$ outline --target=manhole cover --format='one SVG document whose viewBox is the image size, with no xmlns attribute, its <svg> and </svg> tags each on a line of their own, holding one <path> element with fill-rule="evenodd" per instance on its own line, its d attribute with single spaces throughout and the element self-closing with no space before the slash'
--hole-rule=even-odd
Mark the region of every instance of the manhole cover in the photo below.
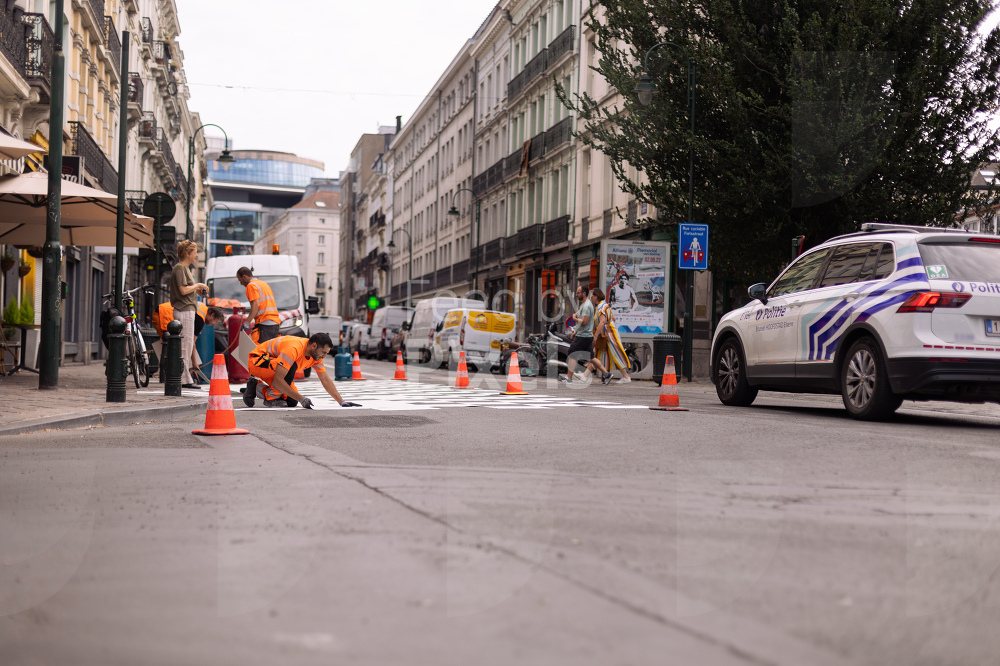
<svg viewBox="0 0 1000 666">
<path fill-rule="evenodd" d="M 285 422 L 296 426 L 313 428 L 318 427 L 341 428 L 406 428 L 439 423 L 423 416 L 413 415 L 392 415 L 370 414 L 351 416 L 337 416 L 316 414 L 306 418 L 296 417 L 285 417 Z"/>
</svg>

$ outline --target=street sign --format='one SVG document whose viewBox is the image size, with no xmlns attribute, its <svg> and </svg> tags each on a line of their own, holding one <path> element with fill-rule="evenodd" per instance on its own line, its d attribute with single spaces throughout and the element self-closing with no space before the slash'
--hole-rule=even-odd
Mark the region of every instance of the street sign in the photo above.
<svg viewBox="0 0 1000 666">
<path fill-rule="evenodd" d="M 147 196 L 143 203 L 143 215 L 156 219 L 156 224 L 162 224 L 170 222 L 176 213 L 176 204 L 169 194 L 161 192 L 156 192 Z"/>
<path fill-rule="evenodd" d="M 708 239 L 709 229 L 708 225 L 698 224 L 679 224 L 679 241 L 678 268 L 690 270 L 708 270 Z"/>
</svg>

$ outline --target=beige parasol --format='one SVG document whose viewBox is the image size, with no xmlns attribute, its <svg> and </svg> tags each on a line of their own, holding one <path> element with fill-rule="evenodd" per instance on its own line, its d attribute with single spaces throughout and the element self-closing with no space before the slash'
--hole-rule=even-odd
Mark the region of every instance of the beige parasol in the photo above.
<svg viewBox="0 0 1000 666">
<path fill-rule="evenodd" d="M 42 153 L 47 153 L 46 149 L 36 144 L 28 142 L 18 139 L 3 132 L 0 132 L 0 159 L 5 159 L 16 160 L 31 154 Z"/>
</svg>

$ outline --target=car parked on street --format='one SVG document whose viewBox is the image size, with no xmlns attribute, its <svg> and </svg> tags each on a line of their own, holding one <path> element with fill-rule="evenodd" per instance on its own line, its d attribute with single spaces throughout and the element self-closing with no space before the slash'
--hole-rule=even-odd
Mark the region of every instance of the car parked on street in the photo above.
<svg viewBox="0 0 1000 666">
<path fill-rule="evenodd" d="M 389 358 L 392 337 L 399 331 L 402 324 L 410 320 L 414 309 L 401 306 L 385 306 L 374 311 L 372 320 L 370 337 L 367 347 L 367 355 L 378 360 Z"/>
<path fill-rule="evenodd" d="M 833 238 L 799 256 L 770 284 L 755 284 L 747 291 L 754 301 L 723 316 L 712 342 L 711 375 L 721 401 L 728 405 L 750 406 L 760 390 L 840 394 L 850 415 L 859 419 L 883 419 L 894 413 L 904 399 L 961 401 L 975 403 L 1000 401 L 1000 237 L 948 229 L 865 223 L 860 232 Z"/>
<path fill-rule="evenodd" d="M 457 369 L 461 350 L 466 352 L 467 362 L 479 369 L 489 370 L 500 363 L 502 344 L 512 342 L 515 334 L 516 318 L 514 314 L 475 308 L 460 308 L 448 311 L 443 320 L 438 324 L 432 350 L 432 360 L 438 363 L 447 363 L 451 369 Z"/>
</svg>

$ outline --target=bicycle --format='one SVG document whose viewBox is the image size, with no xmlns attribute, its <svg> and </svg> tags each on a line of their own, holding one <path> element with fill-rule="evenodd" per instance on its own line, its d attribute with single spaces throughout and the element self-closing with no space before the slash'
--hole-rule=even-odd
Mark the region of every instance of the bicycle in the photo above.
<svg viewBox="0 0 1000 666">
<path fill-rule="evenodd" d="M 133 377 L 134 383 L 137 389 L 147 387 L 150 380 L 150 369 L 148 357 L 150 352 L 146 348 L 144 340 L 139 329 L 138 319 L 135 310 L 135 300 L 133 296 L 136 292 L 141 291 L 151 295 L 153 293 L 152 284 L 126 291 L 123 295 L 122 304 L 125 311 L 121 315 L 126 321 L 125 337 L 126 343 L 126 357 L 128 365 L 128 371 Z M 104 294 L 105 304 L 111 310 L 114 293 Z"/>
</svg>

